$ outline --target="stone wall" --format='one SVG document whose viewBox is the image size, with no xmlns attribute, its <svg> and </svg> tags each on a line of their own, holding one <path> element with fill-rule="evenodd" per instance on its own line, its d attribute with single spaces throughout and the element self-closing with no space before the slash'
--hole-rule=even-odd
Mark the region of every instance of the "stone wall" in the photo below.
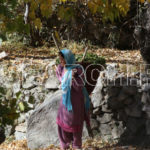
<svg viewBox="0 0 150 150">
<path fill-rule="evenodd" d="M 149 117 L 150 107 L 149 103 L 150 99 L 149 94 L 150 90 L 149 77 L 143 74 L 138 73 L 133 75 L 132 77 L 122 76 L 116 75 L 112 77 L 106 69 L 105 71 L 101 72 L 96 86 L 93 92 L 91 99 L 93 105 L 91 118 L 93 131 L 95 135 L 100 135 L 102 139 L 109 141 L 116 141 L 122 144 L 148 145 L 150 140 L 149 136 L 150 134 Z"/>
<path fill-rule="evenodd" d="M 44 102 L 49 100 L 48 98 L 56 91 L 59 89 L 59 83 L 56 77 L 54 65 L 55 65 L 55 60 L 53 59 L 37 60 L 16 58 L 16 60 L 6 60 L 0 63 L 0 87 L 6 88 L 7 89 L 6 96 L 7 100 L 9 100 L 13 98 L 16 98 L 16 93 L 20 91 L 22 95 L 18 101 L 18 103 L 22 101 L 26 101 L 29 106 L 29 111 L 27 112 L 22 112 L 19 117 L 15 122 L 20 125 L 18 126 L 14 125 L 14 126 L 9 125 L 5 127 L 5 135 L 6 137 L 14 133 L 14 129 L 15 127 L 16 133 L 15 131 L 16 139 L 19 139 L 26 138 L 25 133 L 26 135 L 26 123 L 33 110 Z"/>
<path fill-rule="evenodd" d="M 100 74 L 95 88 L 91 95 L 91 124 L 93 132 L 95 136 L 100 136 L 103 140 L 112 141 L 116 141 L 122 144 L 129 144 L 149 145 L 150 125 L 150 93 L 149 76 L 140 73 L 136 73 L 131 77 L 129 77 L 117 74 L 118 73 L 109 72 L 109 70 L 103 70 Z M 52 107 L 53 113 L 58 111 L 54 108 L 54 105 L 58 99 L 54 100 L 54 103 L 50 103 L 50 100 L 56 95 L 59 88 L 59 83 L 55 75 L 54 64 L 55 66 L 55 60 L 46 60 L 32 64 L 31 60 L 22 62 L 21 63 L 19 59 L 18 62 L 6 64 L 6 63 L 0 66 L 0 85 L 9 89 L 8 96 L 15 97 L 15 94 L 20 90 L 23 94 L 22 101 L 28 102 L 31 108 L 30 112 L 22 113 L 18 120 L 18 124 L 15 128 L 15 133 L 16 139 L 21 139 L 26 138 L 27 124 L 28 118 L 33 117 L 33 120 L 38 121 L 36 115 L 34 119 L 35 112 L 41 112 L 36 114 L 41 116 L 43 110 L 43 116 L 47 112 L 49 115 L 51 110 L 47 109 Z M 9 136 L 11 132 L 10 131 L 12 127 L 8 126 L 5 130 L 5 135 Z M 34 102 L 32 105 L 29 101 L 31 96 L 35 97 L 34 98 Z M 56 137 L 56 141 L 58 142 L 57 133 L 52 137 Z M 51 143 L 52 144 L 49 138 L 47 144 Z M 55 124 L 55 120 L 53 117 L 53 125 Z M 33 123 L 28 122 L 28 125 Z M 31 136 L 32 134 L 31 130 L 30 132 Z M 44 128 L 44 129 L 46 133 L 46 129 Z M 40 128 L 42 129 L 42 125 Z"/>
</svg>

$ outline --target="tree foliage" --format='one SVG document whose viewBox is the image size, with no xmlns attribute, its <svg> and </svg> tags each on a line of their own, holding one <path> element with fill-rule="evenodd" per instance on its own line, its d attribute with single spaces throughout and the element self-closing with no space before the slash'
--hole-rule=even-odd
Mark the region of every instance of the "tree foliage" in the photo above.
<svg viewBox="0 0 150 150">
<path fill-rule="evenodd" d="M 10 0 L 0 0 L 0 36 L 7 31 L 8 32 L 17 32 L 23 34 L 30 34 L 31 38 L 35 38 L 32 42 L 35 42 L 37 37 L 41 36 L 40 35 L 39 31 L 40 32 L 46 24 L 45 21 L 47 21 L 51 18 L 54 13 L 58 18 L 60 20 L 67 21 L 65 22 L 73 21 L 74 17 L 78 12 L 80 8 L 82 12 L 82 7 L 86 7 L 87 11 L 87 13 L 91 13 L 91 15 L 99 15 L 99 19 L 100 19 L 102 23 L 104 23 L 108 21 L 112 22 L 116 19 L 126 15 L 128 12 L 130 8 L 130 0 L 76 0 Z M 27 17 L 28 21 L 25 25 L 24 16 L 26 12 L 26 4 L 28 4 L 29 8 L 28 16 Z M 138 0 L 138 1 L 143 3 L 146 0 Z"/>
<path fill-rule="evenodd" d="M 28 105 L 28 103 L 23 101 L 22 99 L 22 95 L 21 91 L 17 92 L 15 96 L 17 97 L 13 98 L 12 97 L 11 93 L 12 93 L 11 89 L 7 89 L 3 87 L 0 87 L 0 111 L 1 109 L 0 118 L 0 127 L 5 127 L 7 125 L 14 125 L 16 120 L 17 120 L 22 112 L 26 112 L 30 110 L 31 109 Z M 30 104 L 33 98 L 31 96 L 30 99 Z"/>
<path fill-rule="evenodd" d="M 28 29 L 28 25 L 25 25 L 23 21 L 23 16 L 22 11 L 20 7 L 21 6 L 21 2 L 19 2 L 16 0 L 10 0 L 12 1 L 4 0 L 0 0 L 0 34 L 3 30 L 3 32 L 7 31 L 9 32 L 13 32 L 17 31 L 18 32 L 25 32 L 29 31 Z"/>
</svg>

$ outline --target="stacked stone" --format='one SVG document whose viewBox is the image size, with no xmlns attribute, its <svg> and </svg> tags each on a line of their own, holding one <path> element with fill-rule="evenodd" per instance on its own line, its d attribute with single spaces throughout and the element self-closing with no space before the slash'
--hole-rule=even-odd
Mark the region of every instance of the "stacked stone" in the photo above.
<svg viewBox="0 0 150 150">
<path fill-rule="evenodd" d="M 150 126 L 149 128 L 150 120 L 149 121 L 150 114 L 150 101 L 149 97 L 150 87 L 148 83 L 148 77 L 142 77 L 141 79 L 141 74 L 138 73 L 131 77 L 123 76 L 117 76 L 117 74 L 112 79 L 112 76 L 107 76 L 108 72 L 106 71 L 101 72 L 96 86 L 91 97 L 92 104 L 93 106 L 91 119 L 92 127 L 94 134 L 100 135 L 102 139 L 106 140 L 117 141 L 125 143 L 139 144 L 143 143 L 148 142 L 150 131 Z M 147 140 L 143 142 L 143 138 Z M 145 111 L 146 113 L 142 112 Z"/>
<path fill-rule="evenodd" d="M 109 68 L 111 70 L 105 70 L 101 72 L 91 96 L 91 101 L 92 105 L 91 112 L 91 124 L 94 134 L 99 136 L 105 140 L 117 141 L 125 143 L 131 143 L 149 145 L 150 125 L 150 80 L 148 75 L 137 73 L 129 77 L 122 74 L 117 74 L 113 69 Z M 53 68 L 54 62 L 48 63 L 47 68 L 39 73 L 38 75 L 26 72 L 27 68 L 26 63 L 23 70 L 24 72 L 23 77 L 23 81 L 18 79 L 14 76 L 10 82 L 10 78 L 6 78 L 5 71 L 4 72 L 5 67 L 1 66 L 0 80 L 1 86 L 6 87 L 8 90 L 6 95 L 7 99 L 15 96 L 17 92 L 21 91 L 22 95 L 22 100 L 28 102 L 28 104 L 32 110 L 21 114 L 18 120 L 17 119 L 19 125 L 17 125 L 15 135 L 17 140 L 27 138 L 31 147 L 37 145 L 35 148 L 40 148 L 36 143 L 40 143 L 40 141 L 42 146 L 58 142 L 57 131 L 57 127 L 55 119 L 57 114 L 57 109 L 60 98 L 59 91 L 59 83 L 55 75 Z M 5 127 L 5 136 L 9 136 L 11 132 L 12 127 Z M 45 78 L 46 81 L 38 82 L 40 78 Z M 83 135 L 87 136 L 87 132 L 83 132 Z M 26 130 L 28 135 L 26 138 Z M 49 128 L 48 125 L 52 127 L 53 128 Z M 46 79 L 44 76 L 47 74 Z M 35 98 L 31 98 L 32 95 Z M 27 119 L 28 121 L 28 127 L 27 124 Z M 39 128 L 41 129 L 39 133 Z M 42 142 L 41 140 L 45 138 Z M 47 69 L 47 73 L 45 72 Z M 2 135 L 1 131 L 0 135 Z M 34 100 L 31 102 L 29 101 Z"/>
<path fill-rule="evenodd" d="M 20 117 L 16 120 L 15 119 L 16 124 L 14 125 L 9 125 L 5 126 L 4 131 L 5 129 L 4 133 L 6 137 L 10 136 L 12 133 L 12 129 L 14 132 L 14 127 L 15 129 L 15 136 L 17 140 L 20 139 L 25 139 L 26 137 L 26 129 L 28 117 L 30 116 L 35 108 L 41 105 L 41 103 L 49 101 L 49 97 L 56 91 L 59 89 L 59 82 L 56 76 L 54 68 L 55 62 L 55 60 L 48 60 L 38 61 L 33 63 L 31 59 L 28 60 L 27 58 L 24 62 L 22 59 L 19 59 L 14 61 L 5 63 L 2 62 L 0 66 L 0 81 L 1 87 L 6 88 L 6 94 L 4 100 L 6 99 L 9 100 L 13 98 L 16 98 L 16 95 L 19 91 L 22 95 L 19 100 L 20 101 L 26 102 L 29 108 L 29 109 L 25 114 L 24 112 L 20 113 Z M 1 133 L 0 131 L 0 135 L 1 137 Z"/>
</svg>

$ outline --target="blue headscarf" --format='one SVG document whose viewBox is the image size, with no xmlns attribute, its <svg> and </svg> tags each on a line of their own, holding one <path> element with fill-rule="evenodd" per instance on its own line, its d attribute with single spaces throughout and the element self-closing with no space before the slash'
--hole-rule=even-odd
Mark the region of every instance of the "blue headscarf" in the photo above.
<svg viewBox="0 0 150 150">
<path fill-rule="evenodd" d="M 66 66 L 65 66 L 67 70 L 63 76 L 62 78 L 61 87 L 63 92 L 62 99 L 62 103 L 64 104 L 68 111 L 72 111 L 71 96 L 71 91 L 72 75 L 72 69 L 77 68 L 75 67 L 79 67 L 79 65 L 75 64 L 76 60 L 75 62 L 75 57 L 73 53 L 69 50 L 68 49 L 64 49 L 60 51 L 62 52 L 62 53 L 66 62 Z M 85 87 L 83 87 L 83 92 L 85 99 L 85 109 L 88 110 L 90 106 L 90 99 L 87 91 Z"/>
</svg>

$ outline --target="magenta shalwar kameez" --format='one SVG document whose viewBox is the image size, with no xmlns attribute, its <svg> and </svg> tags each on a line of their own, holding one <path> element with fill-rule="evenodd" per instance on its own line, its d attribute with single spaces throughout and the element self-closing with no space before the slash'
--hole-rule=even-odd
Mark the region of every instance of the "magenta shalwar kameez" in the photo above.
<svg viewBox="0 0 150 150">
<path fill-rule="evenodd" d="M 62 149 L 66 149 L 69 148 L 69 144 L 72 142 L 73 149 L 74 148 L 81 148 L 82 144 L 82 135 L 83 125 L 84 119 L 89 126 L 89 117 L 88 112 L 85 111 L 84 96 L 82 90 L 82 89 L 84 85 L 84 75 L 81 68 L 78 68 L 76 74 L 72 80 L 71 91 L 71 101 L 73 110 L 72 111 L 68 111 L 64 105 L 62 103 L 62 97 L 61 99 L 58 111 L 57 119 L 58 129 L 58 133 L 60 142 Z M 59 80 L 61 83 L 61 80 L 64 74 L 64 68 L 60 65 L 58 65 L 56 73 Z"/>
</svg>

